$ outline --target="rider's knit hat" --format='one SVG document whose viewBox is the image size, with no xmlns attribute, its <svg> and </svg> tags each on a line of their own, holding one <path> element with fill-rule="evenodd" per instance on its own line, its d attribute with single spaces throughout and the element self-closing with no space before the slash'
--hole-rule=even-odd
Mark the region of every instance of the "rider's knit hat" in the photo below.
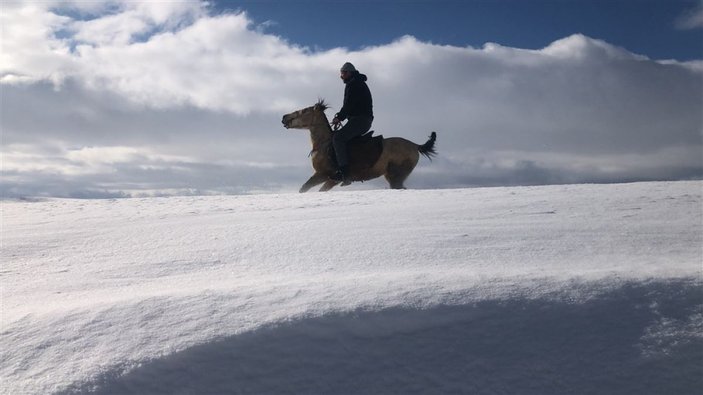
<svg viewBox="0 0 703 395">
<path fill-rule="evenodd" d="M 349 62 L 347 62 L 341 67 L 340 71 L 342 71 L 355 72 L 356 70 L 353 64 Z"/>
</svg>

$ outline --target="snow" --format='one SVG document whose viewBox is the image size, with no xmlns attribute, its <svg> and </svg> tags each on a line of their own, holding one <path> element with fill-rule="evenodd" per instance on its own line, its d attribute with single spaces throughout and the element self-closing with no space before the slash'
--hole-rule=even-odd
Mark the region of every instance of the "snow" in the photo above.
<svg viewBox="0 0 703 395">
<path fill-rule="evenodd" d="M 2 201 L 0 392 L 7 394 L 86 393 L 473 393 L 557 394 L 562 393 L 701 393 L 703 378 L 703 181 L 430 190 L 343 190 L 325 193 L 97 200 Z"/>
</svg>

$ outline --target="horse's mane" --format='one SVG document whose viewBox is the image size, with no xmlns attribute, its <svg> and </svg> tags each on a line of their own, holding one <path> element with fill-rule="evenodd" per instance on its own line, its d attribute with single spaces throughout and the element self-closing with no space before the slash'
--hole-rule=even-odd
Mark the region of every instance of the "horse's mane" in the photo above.
<svg viewBox="0 0 703 395">
<path fill-rule="evenodd" d="M 318 101 L 315 106 L 317 107 L 324 112 L 326 110 L 331 107 L 325 102 L 326 101 L 322 98 L 319 98 Z"/>
</svg>

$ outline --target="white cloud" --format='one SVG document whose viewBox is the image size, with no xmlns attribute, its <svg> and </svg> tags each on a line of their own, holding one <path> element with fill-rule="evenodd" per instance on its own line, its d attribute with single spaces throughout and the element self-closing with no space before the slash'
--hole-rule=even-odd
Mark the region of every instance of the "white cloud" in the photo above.
<svg viewBox="0 0 703 395">
<path fill-rule="evenodd" d="M 43 3 L 13 3 L 2 4 L 2 11 L 0 15 L 0 25 L 2 25 L 2 40 L 0 40 L 0 52 L 2 56 L 0 64 L 0 83 L 6 84 L 11 83 L 34 82 L 40 80 L 50 80 L 58 84 L 74 69 L 73 61 L 67 43 L 60 39 L 56 38 L 56 32 L 60 31 L 71 22 L 70 18 L 57 15 L 42 7 Z"/>
<path fill-rule="evenodd" d="M 677 19 L 676 24 L 677 28 L 686 30 L 691 29 L 699 29 L 703 28 L 703 1 L 699 0 L 696 6 L 689 10 L 684 14 Z"/>
<path fill-rule="evenodd" d="M 249 29 L 249 22 L 244 14 L 203 18 L 182 30 L 155 35 L 146 42 L 125 46 L 77 46 L 77 57 L 82 65 L 81 74 L 92 89 L 108 89 L 130 98 L 134 101 L 158 108 L 186 105 L 215 110 L 224 110 L 244 114 L 268 105 L 274 98 L 287 95 L 278 91 L 282 86 L 297 86 L 300 90 L 305 86 L 290 77 L 297 72 L 301 72 L 307 55 L 303 50 L 288 45 L 276 37 L 259 34 Z M 289 106 L 292 101 L 280 100 L 278 110 L 283 110 L 283 105 Z"/>
<path fill-rule="evenodd" d="M 636 55 L 622 48 L 616 47 L 604 41 L 590 38 L 581 34 L 575 34 L 566 38 L 555 41 L 545 48 L 537 52 L 561 58 L 569 58 L 581 61 L 588 59 L 596 59 L 645 60 L 646 57 Z"/>
<path fill-rule="evenodd" d="M 74 21 L 69 28 L 74 32 L 73 39 L 79 42 L 99 46 L 113 45 L 117 46 L 129 44 L 139 40 L 143 36 L 147 37 L 162 31 L 174 31 L 198 18 L 206 16 L 204 4 L 195 2 L 126 2 L 116 4 L 117 10 L 108 15 L 93 19 Z"/>
<path fill-rule="evenodd" d="M 85 21 L 57 15 L 47 7 L 43 9 L 37 5 L 15 6 L 3 12 L 3 24 L 8 23 L 2 50 L 4 57 L 0 72 L 5 83 L 33 82 L 49 79 L 59 86 L 67 77 L 79 80 L 92 89 L 113 91 L 135 102 L 157 108 L 187 105 L 216 110 L 224 110 L 242 114 L 273 104 L 280 111 L 294 103 L 289 99 L 279 99 L 281 83 L 303 90 L 313 73 L 334 70 L 338 65 L 321 68 L 322 62 L 311 61 L 305 49 L 290 45 L 280 38 L 262 33 L 253 28 L 246 14 L 207 15 L 198 3 L 160 3 L 125 2 L 117 12 Z M 308 74 L 300 79 L 295 75 L 304 71 Z M 137 36 L 149 34 L 142 40 L 136 40 Z M 59 32 L 67 37 L 58 38 Z"/>
<path fill-rule="evenodd" d="M 488 43 L 481 48 L 444 46 L 421 42 L 409 35 L 387 44 L 351 51 L 341 48 L 315 52 L 265 32 L 265 27 L 253 25 L 245 13 L 215 14 L 202 2 L 117 2 L 96 4 L 77 2 L 68 11 L 51 3 L 13 4 L 3 11 L 3 34 L 0 76 L 3 87 L 3 167 L 15 182 L 15 195 L 22 185 L 39 185 L 52 166 L 76 187 L 95 188 L 97 174 L 112 174 L 110 185 L 100 183 L 99 191 L 170 190 L 243 190 L 302 183 L 309 175 L 308 142 L 304 132 L 282 130 L 280 116 L 326 97 L 336 111 L 341 103 L 343 87 L 336 72 L 342 63 L 350 60 L 367 75 L 374 95 L 376 132 L 423 142 L 430 131 L 437 130 L 440 158 L 431 164 L 423 163 L 410 180 L 408 186 L 455 186 L 479 184 L 604 181 L 692 177 L 702 174 L 703 95 L 701 62 L 655 61 L 609 44 L 576 33 L 535 51 Z M 51 141 L 53 154 L 41 159 L 45 141 Z"/>
</svg>

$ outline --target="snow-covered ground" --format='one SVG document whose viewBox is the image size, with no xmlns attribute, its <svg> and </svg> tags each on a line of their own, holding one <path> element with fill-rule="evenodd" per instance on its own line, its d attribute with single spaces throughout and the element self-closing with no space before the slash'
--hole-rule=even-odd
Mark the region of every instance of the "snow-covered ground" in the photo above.
<svg viewBox="0 0 703 395">
<path fill-rule="evenodd" d="M 48 200 L 33 202 L 2 202 L 0 392 L 7 394 L 85 393 L 327 393 L 700 394 L 703 390 L 703 181 L 439 190 L 337 190 L 327 193 L 99 200 Z"/>
</svg>

